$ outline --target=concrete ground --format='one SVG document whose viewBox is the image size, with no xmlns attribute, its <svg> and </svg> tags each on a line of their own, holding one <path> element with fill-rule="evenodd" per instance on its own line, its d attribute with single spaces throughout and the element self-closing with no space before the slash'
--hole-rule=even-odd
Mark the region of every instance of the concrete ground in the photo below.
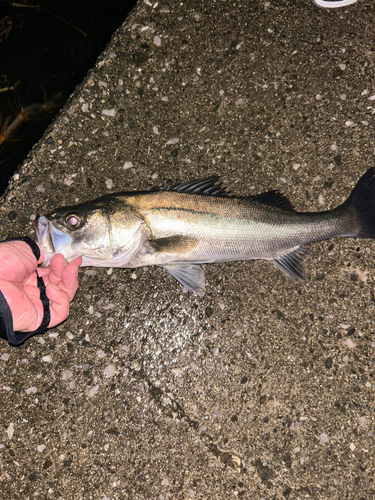
<svg viewBox="0 0 375 500">
<path fill-rule="evenodd" d="M 187 292 L 162 269 L 113 270 L 85 268 L 80 271 L 80 287 L 67 321 L 43 336 L 34 337 L 19 348 L 0 343 L 1 460 L 0 492 L 6 499 L 216 499 L 374 499 L 375 246 L 373 242 L 339 239 L 311 245 L 308 261 L 310 280 L 298 286 L 266 262 L 250 262 L 204 265 L 208 292 L 201 298 Z M 2 238 L 14 235 L 34 235 L 35 215 L 114 191 L 146 189 L 219 173 L 232 194 L 245 195 L 278 188 L 291 199 L 297 210 L 308 211 L 329 209 L 343 202 L 364 170 L 374 165 L 375 61 L 375 5 L 369 0 L 335 11 L 320 10 L 305 0 L 238 1 L 200 0 L 144 1 L 129 15 L 98 62 L 12 180 L 1 207 Z"/>
</svg>

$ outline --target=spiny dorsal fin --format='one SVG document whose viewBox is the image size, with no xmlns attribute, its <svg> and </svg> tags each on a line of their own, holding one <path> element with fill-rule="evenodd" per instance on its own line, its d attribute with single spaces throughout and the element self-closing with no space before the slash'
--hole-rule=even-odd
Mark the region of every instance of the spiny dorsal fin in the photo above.
<svg viewBox="0 0 375 500">
<path fill-rule="evenodd" d="M 220 176 L 212 176 L 206 178 L 190 181 L 184 183 L 178 184 L 164 190 L 169 191 L 174 191 L 192 194 L 206 195 L 217 196 L 227 196 L 228 194 L 226 188 L 222 188 L 220 183 L 216 184 Z"/>
<path fill-rule="evenodd" d="M 277 259 L 269 261 L 279 269 L 286 275 L 294 281 L 306 281 L 307 277 L 307 273 L 305 267 L 304 258 L 306 254 L 306 247 L 301 246 Z"/>
<path fill-rule="evenodd" d="M 272 191 L 265 192 L 251 197 L 259 201 L 268 205 L 274 206 L 289 211 L 295 211 L 291 203 L 287 197 L 282 194 L 277 190 L 270 190 Z"/>
</svg>

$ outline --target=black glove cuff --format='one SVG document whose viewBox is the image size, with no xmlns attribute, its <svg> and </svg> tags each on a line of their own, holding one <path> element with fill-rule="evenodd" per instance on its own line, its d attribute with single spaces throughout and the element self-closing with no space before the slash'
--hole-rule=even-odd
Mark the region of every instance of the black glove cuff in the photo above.
<svg viewBox="0 0 375 500">
<path fill-rule="evenodd" d="M 26 236 L 27 237 L 19 237 L 6 240 L 2 242 L 21 241 L 22 241 L 29 245 L 29 246 L 33 253 L 37 261 L 39 260 L 40 256 L 40 249 L 38 245 L 31 238 Z"/>
</svg>

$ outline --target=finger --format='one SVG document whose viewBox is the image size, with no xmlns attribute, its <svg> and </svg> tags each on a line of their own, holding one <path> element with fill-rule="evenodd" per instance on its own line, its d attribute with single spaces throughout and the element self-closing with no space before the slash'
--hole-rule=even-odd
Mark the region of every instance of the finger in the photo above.
<svg viewBox="0 0 375 500">
<path fill-rule="evenodd" d="M 37 276 L 36 272 L 32 272 L 29 277 L 24 281 L 24 286 L 32 286 L 37 287 Z"/>
<path fill-rule="evenodd" d="M 51 272 L 50 281 L 56 284 L 61 280 L 63 271 L 68 264 L 68 263 L 62 254 L 55 254 L 51 260 L 50 266 Z"/>
<path fill-rule="evenodd" d="M 25 294 L 29 297 L 37 297 L 39 300 L 40 296 L 40 291 L 37 285 L 27 285 L 25 284 L 23 289 Z"/>
<path fill-rule="evenodd" d="M 78 257 L 71 262 L 74 263 L 79 267 L 81 266 L 82 262 L 82 256 L 80 256 Z"/>
<path fill-rule="evenodd" d="M 45 277 L 49 275 L 51 270 L 50 268 L 38 268 L 37 271 L 39 277 Z"/>
<path fill-rule="evenodd" d="M 69 296 L 70 300 L 72 300 L 77 290 L 79 285 L 78 280 L 78 276 L 79 266 L 74 262 L 69 263 L 63 271 L 62 276 L 62 280 L 59 284 L 59 287 L 67 292 Z"/>
<path fill-rule="evenodd" d="M 42 263 L 44 259 L 44 251 L 40 246 L 38 242 L 36 242 L 37 246 L 38 246 L 40 251 L 40 255 L 39 259 L 37 263 L 38 265 Z"/>
<path fill-rule="evenodd" d="M 67 318 L 69 313 L 70 299 L 68 293 L 60 289 L 55 285 L 53 283 L 49 283 L 46 288 L 46 292 L 47 296 L 50 301 L 50 319 L 49 328 L 53 327 L 59 324 Z"/>
</svg>

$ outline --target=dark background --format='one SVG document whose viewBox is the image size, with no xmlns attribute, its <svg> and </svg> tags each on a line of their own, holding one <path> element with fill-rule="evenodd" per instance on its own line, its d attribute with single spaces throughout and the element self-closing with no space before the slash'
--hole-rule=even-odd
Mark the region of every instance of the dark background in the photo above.
<svg viewBox="0 0 375 500">
<path fill-rule="evenodd" d="M 51 104 L 51 109 L 31 116 L 29 121 L 24 121 L 11 138 L 0 145 L 0 195 L 6 188 L 9 180 L 16 169 L 23 161 L 32 147 L 41 137 L 47 126 L 75 88 L 94 64 L 100 53 L 106 46 L 115 30 L 120 26 L 130 11 L 137 4 L 136 0 L 89 0 L 61 0 L 33 2 L 0 0 L 0 114 L 1 119 L 0 140 L 7 121 L 11 123 L 22 109 L 32 104 Z"/>
</svg>

